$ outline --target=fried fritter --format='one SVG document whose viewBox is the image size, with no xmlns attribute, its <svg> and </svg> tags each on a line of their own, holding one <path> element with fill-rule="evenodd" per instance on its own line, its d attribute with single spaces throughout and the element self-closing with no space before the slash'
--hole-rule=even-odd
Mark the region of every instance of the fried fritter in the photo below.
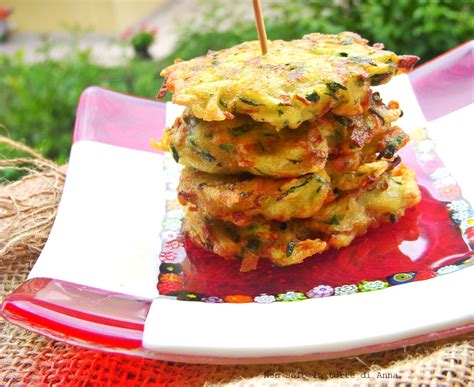
<svg viewBox="0 0 474 387">
<path fill-rule="evenodd" d="M 241 270 L 247 271 L 255 268 L 259 258 L 265 258 L 280 266 L 296 264 L 308 257 L 331 248 L 339 248 L 347 246 L 358 236 L 365 234 L 369 228 L 378 226 L 382 222 L 395 221 L 404 214 L 406 209 L 415 205 L 420 201 L 420 193 L 414 177 L 414 172 L 402 164 L 379 179 L 374 187 L 345 195 L 321 208 L 315 217 L 307 219 L 300 219 L 282 222 L 260 220 L 247 227 L 238 227 L 231 223 L 207 218 L 197 211 L 187 209 L 185 217 L 185 229 L 192 240 L 199 245 L 227 259 L 236 258 L 243 259 Z"/>
<path fill-rule="evenodd" d="M 270 220 L 286 221 L 292 218 L 307 218 L 316 214 L 324 203 L 330 190 L 329 178 L 325 172 L 307 174 L 297 178 L 272 179 L 250 175 L 228 176 L 218 176 L 205 173 L 189 168 L 184 168 L 181 174 L 178 189 L 178 197 L 182 205 L 190 204 L 201 213 L 210 218 L 225 220 L 240 226 L 247 226 L 259 216 Z"/>
<path fill-rule="evenodd" d="M 183 169 L 178 187 L 178 197 L 182 205 L 190 205 L 208 218 L 224 220 L 240 226 L 247 226 L 257 219 L 262 218 L 284 222 L 294 218 L 308 218 L 316 215 L 322 206 L 334 200 L 346 191 L 360 190 L 368 185 L 374 184 L 382 175 L 394 167 L 399 162 L 399 158 L 391 161 L 381 160 L 363 164 L 354 171 L 349 172 L 335 173 L 331 179 L 324 171 L 308 174 L 295 178 L 288 178 L 274 179 L 249 175 L 212 175 L 187 167 Z"/>
<path fill-rule="evenodd" d="M 194 116 L 207 121 L 220 121 L 233 118 L 239 114 L 249 115 L 256 121 L 269 123 L 279 130 L 285 127 L 296 128 L 304 122 L 322 116 L 330 110 L 337 115 L 348 116 L 360 114 L 369 107 L 370 95 L 370 86 L 388 82 L 393 75 L 410 70 L 419 58 L 412 56 L 399 56 L 383 49 L 382 44 L 368 45 L 368 41 L 351 32 L 343 32 L 336 35 L 310 34 L 299 40 L 287 41 L 278 40 L 268 41 L 269 52 L 262 57 L 258 41 L 248 42 L 187 61 L 175 63 L 160 72 L 165 78 L 159 97 L 165 94 L 167 90 L 174 93 L 172 102 L 190 107 Z"/>
<path fill-rule="evenodd" d="M 287 177 L 294 177 L 319 171 L 324 168 L 328 155 L 328 145 L 315 124 L 305 123 L 297 129 L 291 129 L 285 128 L 278 132 L 269 124 L 257 123 L 246 116 L 239 116 L 234 119 L 216 122 L 206 122 L 193 117 L 188 110 L 183 116 L 178 118 L 172 128 L 167 130 L 166 134 L 175 159 L 184 165 L 193 167 L 202 171 L 215 174 L 235 174 L 247 172 L 258 176 Z"/>
<path fill-rule="evenodd" d="M 352 165 L 354 171 L 362 163 L 375 160 L 377 152 L 384 152 L 384 147 L 390 147 L 392 155 L 397 148 L 391 139 L 394 128 L 390 126 L 401 114 L 398 108 L 388 109 L 375 92 L 368 111 L 361 115 L 346 117 L 329 114 L 311 123 L 304 123 L 297 129 L 285 128 L 277 132 L 270 124 L 257 123 L 246 116 L 238 116 L 232 120 L 208 122 L 197 119 L 188 110 L 178 118 L 172 128 L 168 129 L 162 142 L 165 148 L 171 148 L 176 160 L 182 164 L 206 172 L 216 174 L 234 174 L 246 172 L 256 175 L 279 178 L 299 176 L 320 171 L 324 168 L 329 154 L 351 154 L 361 160 L 357 165 Z M 399 141 L 398 147 L 404 146 L 404 141 Z"/>
</svg>

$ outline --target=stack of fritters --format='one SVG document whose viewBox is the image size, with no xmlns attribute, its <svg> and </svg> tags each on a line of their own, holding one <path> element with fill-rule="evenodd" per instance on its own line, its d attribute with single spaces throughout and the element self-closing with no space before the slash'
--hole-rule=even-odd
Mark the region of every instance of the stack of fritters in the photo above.
<svg viewBox="0 0 474 387">
<path fill-rule="evenodd" d="M 312 34 L 295 41 L 270 41 L 268 55 L 261 56 L 258 42 L 246 43 L 185 62 L 176 63 L 161 72 L 165 79 L 161 94 L 174 91 L 173 102 L 187 106 L 185 111 L 165 133 L 161 144 L 170 149 L 176 161 L 185 165 L 178 189 L 179 201 L 186 206 L 185 228 L 190 238 L 196 243 L 226 258 L 242 258 L 242 271 L 255 269 L 259 258 L 266 258 L 278 265 L 290 265 L 329 248 L 347 246 L 357 236 L 384 221 L 394 222 L 421 198 L 413 173 L 402 164 L 395 152 L 407 143 L 409 137 L 393 123 L 402 115 L 397 102 L 383 103 L 378 93 L 372 92 L 371 86 L 387 82 L 396 73 L 409 71 L 418 58 L 411 56 L 399 56 L 383 49 L 381 44 L 371 46 L 357 34 L 345 32 L 337 35 Z"/>
</svg>

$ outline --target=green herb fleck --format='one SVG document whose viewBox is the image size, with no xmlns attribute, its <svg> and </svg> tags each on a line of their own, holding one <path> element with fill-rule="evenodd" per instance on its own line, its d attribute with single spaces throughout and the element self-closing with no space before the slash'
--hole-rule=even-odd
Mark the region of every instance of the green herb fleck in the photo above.
<svg viewBox="0 0 474 387">
<path fill-rule="evenodd" d="M 390 218 L 390 222 L 392 223 L 396 223 L 398 219 L 397 220 L 397 216 L 393 213 L 390 213 L 389 218 Z"/>
<path fill-rule="evenodd" d="M 279 116 L 281 116 L 285 113 L 280 109 L 278 109 L 277 112 Z"/>
<path fill-rule="evenodd" d="M 178 164 L 179 160 L 179 155 L 177 151 L 177 150 L 173 144 L 170 145 L 170 146 L 172 153 L 173 158 Z"/>
<path fill-rule="evenodd" d="M 348 59 L 350 60 L 350 61 L 358 63 L 369 64 L 373 66 L 377 66 L 376 63 L 375 63 L 369 59 L 356 57 L 352 57 Z"/>
<path fill-rule="evenodd" d="M 296 245 L 299 241 L 297 240 L 292 240 L 292 241 L 288 243 L 286 250 L 286 257 L 290 257 L 292 254 Z"/>
<path fill-rule="evenodd" d="M 339 216 L 335 214 L 335 215 L 332 216 L 328 223 L 328 224 L 333 225 L 338 225 L 340 224 L 340 220 Z"/>
<path fill-rule="evenodd" d="M 190 142 L 195 148 L 196 153 L 200 156 L 205 160 L 209 162 L 213 162 L 216 160 L 215 157 L 210 154 L 210 153 L 203 149 L 198 146 L 193 139 L 190 139 Z"/>
<path fill-rule="evenodd" d="M 332 92 L 335 92 L 340 89 L 343 90 L 347 90 L 347 88 L 343 85 L 337 82 L 330 82 L 326 84 L 327 88 Z"/>
<path fill-rule="evenodd" d="M 301 184 L 293 186 L 288 190 L 277 198 L 277 202 L 281 200 L 290 194 L 303 187 L 309 183 L 314 178 L 314 174 L 309 174 Z"/>
<path fill-rule="evenodd" d="M 234 136 L 238 136 L 246 133 L 250 131 L 255 126 L 252 124 L 244 124 L 236 127 L 230 128 L 229 129 L 230 133 Z"/>
<path fill-rule="evenodd" d="M 267 174 L 260 169 L 256 167 L 253 168 L 261 175 L 269 177 L 270 175 Z"/>
<path fill-rule="evenodd" d="M 228 153 L 233 153 L 235 150 L 235 148 L 233 144 L 219 144 L 219 148 L 227 152 Z"/>
<path fill-rule="evenodd" d="M 220 105 L 221 105 L 226 108 L 227 108 L 228 104 L 227 106 L 227 101 L 225 101 L 225 100 L 221 98 L 219 101 Z"/>
<path fill-rule="evenodd" d="M 392 176 L 391 179 L 394 183 L 398 185 L 402 185 L 402 182 L 395 180 Z"/>
<path fill-rule="evenodd" d="M 326 95 L 331 96 L 329 97 L 336 99 L 334 100 L 339 101 L 339 99 L 336 94 L 333 93 L 333 92 L 329 92 L 327 93 L 323 93 Z"/>
<path fill-rule="evenodd" d="M 348 57 L 348 53 L 344 52 L 340 52 L 339 55 L 339 56 L 344 57 Z"/>
<path fill-rule="evenodd" d="M 247 99 L 243 97 L 239 97 L 239 100 L 244 103 L 252 106 L 259 106 L 262 104 L 260 104 L 255 101 L 248 99 Z"/>
<path fill-rule="evenodd" d="M 370 81 L 372 86 L 376 86 L 381 84 L 382 83 L 388 78 L 389 78 L 391 74 L 389 73 L 384 73 L 380 74 L 376 74 L 370 77 Z"/>
<path fill-rule="evenodd" d="M 317 92 L 313 91 L 313 92 L 305 96 L 306 100 L 310 101 L 311 102 L 316 102 L 320 100 L 320 97 Z"/>
<path fill-rule="evenodd" d="M 299 163 L 303 161 L 302 159 L 288 159 L 288 161 L 289 161 L 294 164 L 295 164 Z"/>
<path fill-rule="evenodd" d="M 389 140 L 387 145 L 382 154 L 382 157 L 387 158 L 389 159 L 393 157 L 402 141 L 406 138 L 402 135 L 398 135 L 396 138 Z"/>
</svg>

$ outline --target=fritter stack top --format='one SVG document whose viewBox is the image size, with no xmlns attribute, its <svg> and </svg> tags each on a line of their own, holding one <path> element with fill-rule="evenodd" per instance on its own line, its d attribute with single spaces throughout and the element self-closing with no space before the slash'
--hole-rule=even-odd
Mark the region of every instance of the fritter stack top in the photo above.
<svg viewBox="0 0 474 387">
<path fill-rule="evenodd" d="M 409 139 L 399 127 L 392 125 L 402 114 L 397 103 L 392 101 L 385 105 L 378 94 L 369 87 L 387 82 L 397 73 L 409 71 L 418 58 L 411 56 L 398 56 L 378 44 L 371 46 L 357 34 L 345 32 L 337 35 L 311 34 L 298 41 L 270 41 L 268 55 L 261 56 L 258 42 L 249 42 L 185 62 L 178 62 L 162 71 L 165 80 L 160 96 L 168 90 L 174 93 L 173 102 L 187 106 L 185 111 L 165 133 L 162 144 L 171 151 L 176 161 L 185 165 L 178 189 L 179 200 L 187 207 L 185 227 L 191 239 L 198 244 L 226 258 L 243 258 L 242 271 L 255 269 L 259 258 L 268 258 L 278 265 L 290 265 L 329 248 L 346 246 L 357 236 L 383 221 L 394 221 L 419 200 L 420 195 L 412 172 L 402 165 L 396 153 Z"/>
</svg>

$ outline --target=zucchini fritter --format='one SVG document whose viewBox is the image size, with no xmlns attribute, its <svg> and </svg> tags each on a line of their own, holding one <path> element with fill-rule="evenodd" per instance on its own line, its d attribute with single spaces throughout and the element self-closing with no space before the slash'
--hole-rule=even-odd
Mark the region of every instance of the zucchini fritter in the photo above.
<svg viewBox="0 0 474 387">
<path fill-rule="evenodd" d="M 279 178 L 286 177 L 295 177 L 320 171 L 324 168 L 329 154 L 349 154 L 360 153 L 362 162 L 374 161 L 376 152 L 384 152 L 384 147 L 391 146 L 392 158 L 395 144 L 385 137 L 395 129 L 390 126 L 401 114 L 398 108 L 387 108 L 375 92 L 369 110 L 361 115 L 345 117 L 329 114 L 311 123 L 306 122 L 296 129 L 285 128 L 278 132 L 269 124 L 255 122 L 247 116 L 238 116 L 232 120 L 208 122 L 197 119 L 188 109 L 166 133 L 163 143 L 166 148 L 171 148 L 176 160 L 182 164 L 206 172 L 216 174 L 234 174 L 246 172 L 256 175 Z M 400 141 L 398 145 L 403 146 L 404 142 Z"/>
<path fill-rule="evenodd" d="M 255 219 L 262 218 L 284 222 L 294 218 L 308 218 L 316 215 L 322 206 L 334 200 L 340 195 L 347 191 L 359 190 L 374 183 L 385 173 L 397 165 L 400 159 L 398 158 L 391 161 L 381 160 L 360 165 L 355 171 L 336 173 L 330 178 L 324 171 L 308 174 L 295 178 L 288 178 L 274 179 L 249 175 L 214 175 L 206 173 L 187 167 L 182 170 L 178 187 L 178 198 L 182 205 L 190 205 L 208 218 L 224 220 L 240 226 L 250 225 Z"/>
<path fill-rule="evenodd" d="M 247 116 L 239 116 L 234 119 L 216 122 L 208 122 L 197 119 L 187 110 L 183 116 L 178 118 L 172 128 L 167 129 L 166 135 L 170 142 L 168 146 L 172 150 L 176 160 L 182 164 L 213 174 L 235 174 L 247 172 L 258 176 L 287 177 L 294 177 L 319 171 L 324 168 L 328 155 L 328 145 L 315 124 L 305 123 L 297 129 L 291 129 L 285 128 L 278 132 L 269 124 L 255 122 Z"/>
<path fill-rule="evenodd" d="M 205 173 L 189 168 L 184 168 L 181 174 L 178 190 L 178 197 L 182 205 L 190 204 L 202 214 L 210 218 L 225 220 L 240 226 L 248 226 L 256 218 L 261 217 L 271 220 L 286 221 L 292 218 L 307 218 L 316 214 L 325 202 L 330 190 L 329 177 L 324 172 L 308 174 L 297 178 L 272 179 L 248 175 L 232 176 L 218 176 Z"/>
<path fill-rule="evenodd" d="M 349 245 L 355 237 L 365 234 L 369 228 L 378 226 L 381 222 L 394 221 L 404 214 L 406 209 L 418 203 L 420 199 L 420 193 L 414 177 L 414 172 L 402 164 L 378 180 L 375 187 L 350 193 L 322 207 L 315 217 L 307 219 L 298 219 L 282 222 L 259 220 L 246 227 L 238 227 L 231 223 L 207 218 L 198 211 L 188 208 L 185 217 L 185 228 L 192 240 L 199 245 L 225 258 L 243 258 L 241 270 L 247 271 L 256 268 L 259 257 L 268 259 L 277 265 L 284 266 L 295 264 L 314 254 L 323 252 L 329 248 L 340 248 Z"/>
<path fill-rule="evenodd" d="M 368 108 L 370 97 L 370 86 L 388 82 L 393 75 L 410 70 L 419 58 L 412 56 L 399 56 L 383 49 L 382 44 L 368 45 L 368 41 L 351 32 L 343 32 L 336 35 L 310 34 L 299 40 L 287 41 L 278 40 L 268 41 L 269 51 L 266 56 L 261 55 L 258 41 L 248 42 L 187 61 L 176 63 L 164 69 L 161 74 L 165 79 L 159 98 L 168 90 L 173 93 L 173 102 L 190 107 L 194 116 L 207 121 L 219 121 L 230 119 L 239 114 L 249 115 L 256 121 L 269 123 L 279 130 L 285 127 L 295 128 L 305 121 L 319 117 L 331 110 L 335 114 L 345 116 L 360 114 Z"/>
</svg>

